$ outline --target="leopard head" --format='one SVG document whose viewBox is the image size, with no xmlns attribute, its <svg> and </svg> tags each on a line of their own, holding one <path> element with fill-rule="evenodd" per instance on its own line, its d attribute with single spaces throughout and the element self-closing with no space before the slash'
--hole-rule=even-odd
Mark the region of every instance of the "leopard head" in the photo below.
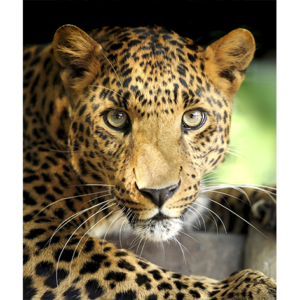
<svg viewBox="0 0 300 300">
<path fill-rule="evenodd" d="M 151 240 L 158 241 L 167 240 L 173 237 L 180 231 L 182 224 L 182 217 L 199 194 L 203 175 L 215 168 L 223 161 L 229 144 L 230 122 L 233 99 L 245 76 L 245 71 L 254 56 L 255 44 L 252 33 L 243 29 L 234 30 L 204 49 L 194 44 L 191 40 L 160 28 L 146 28 L 105 30 L 99 37 L 96 32 L 91 36 L 75 26 L 65 25 L 57 30 L 53 40 L 54 55 L 61 68 L 60 75 L 70 103 L 69 147 L 71 152 L 71 162 L 78 175 L 87 183 L 112 185 L 111 194 L 128 219 L 134 231 L 142 237 Z"/>
</svg>

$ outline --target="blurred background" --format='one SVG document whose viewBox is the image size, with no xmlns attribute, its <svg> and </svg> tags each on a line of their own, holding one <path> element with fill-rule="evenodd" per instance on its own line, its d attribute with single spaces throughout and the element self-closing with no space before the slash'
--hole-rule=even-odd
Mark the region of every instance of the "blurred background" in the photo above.
<svg viewBox="0 0 300 300">
<path fill-rule="evenodd" d="M 173 30 L 179 34 L 192 39 L 201 46 L 206 46 L 236 28 L 244 28 L 250 30 L 255 37 L 257 48 L 254 59 L 247 70 L 245 79 L 235 99 L 231 128 L 230 151 L 227 155 L 225 162 L 215 171 L 220 182 L 258 184 L 271 184 L 276 182 L 276 1 L 177 1 L 167 2 L 163 5 L 158 1 L 96 1 L 25 1 L 23 3 L 23 45 L 47 43 L 51 42 L 56 29 L 65 24 L 73 24 L 86 31 L 105 26 L 138 26 L 157 25 Z"/>
<path fill-rule="evenodd" d="M 239 91 L 236 95 L 232 117 L 230 145 L 230 149 L 225 161 L 218 169 L 216 174 L 220 176 L 220 180 L 229 183 L 244 183 L 267 184 L 272 184 L 276 183 L 276 59 L 274 53 L 270 53 L 264 57 L 254 59 L 247 70 L 245 79 Z"/>
</svg>

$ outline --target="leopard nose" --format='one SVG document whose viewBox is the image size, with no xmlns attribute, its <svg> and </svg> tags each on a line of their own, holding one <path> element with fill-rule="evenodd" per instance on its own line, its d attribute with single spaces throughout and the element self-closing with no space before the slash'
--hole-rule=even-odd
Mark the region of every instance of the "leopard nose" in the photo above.
<svg viewBox="0 0 300 300">
<path fill-rule="evenodd" d="M 140 189 L 137 187 L 143 196 L 144 196 L 150 199 L 155 205 L 159 207 L 159 208 L 163 206 L 163 205 L 167 200 L 168 199 L 173 196 L 176 191 L 177 191 L 180 184 L 180 181 L 178 184 L 172 185 L 165 188 L 159 189 L 148 189 L 146 188 Z"/>
</svg>

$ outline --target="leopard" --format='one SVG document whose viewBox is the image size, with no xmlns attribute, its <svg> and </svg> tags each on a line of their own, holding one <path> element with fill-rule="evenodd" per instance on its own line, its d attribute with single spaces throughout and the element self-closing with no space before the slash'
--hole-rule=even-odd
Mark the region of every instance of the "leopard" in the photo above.
<svg viewBox="0 0 300 300">
<path fill-rule="evenodd" d="M 253 35 L 247 29 L 235 29 L 206 47 L 201 47 L 192 40 L 162 27 L 103 27 L 87 33 L 76 26 L 67 24 L 57 29 L 52 43 L 25 47 L 23 55 L 23 122 L 24 166 L 23 189 L 23 300 L 88 300 L 92 299 L 129 300 L 196 299 L 211 300 L 232 299 L 247 300 L 254 299 L 267 300 L 276 299 L 276 281 L 259 271 L 248 269 L 233 273 L 221 281 L 195 274 L 189 276 L 166 270 L 109 241 L 104 234 L 107 230 L 118 231 L 125 222 L 136 236 L 155 242 L 169 241 L 178 235 L 191 208 L 204 188 L 203 177 L 223 162 L 229 146 L 230 123 L 234 97 L 245 77 L 246 70 L 254 56 L 256 46 Z M 246 188 L 240 191 L 234 190 L 227 198 L 235 212 L 247 219 L 251 213 L 263 224 L 274 227 L 274 206 L 262 191 Z M 223 202 L 216 196 L 209 209 L 214 210 Z M 236 201 L 238 197 L 251 198 L 252 207 L 244 201 Z"/>
</svg>

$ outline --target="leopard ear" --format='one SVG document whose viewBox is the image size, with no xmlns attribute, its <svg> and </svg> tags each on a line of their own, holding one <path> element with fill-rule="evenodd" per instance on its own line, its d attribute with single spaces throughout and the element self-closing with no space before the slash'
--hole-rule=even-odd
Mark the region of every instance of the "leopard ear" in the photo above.
<svg viewBox="0 0 300 300">
<path fill-rule="evenodd" d="M 245 71 L 253 58 L 255 50 L 255 42 L 252 34 L 248 30 L 242 29 L 237 29 L 232 31 L 228 34 L 216 41 L 207 48 L 204 55 L 205 59 L 205 70 L 209 78 L 213 81 L 214 85 L 224 93 L 230 101 L 232 100 L 239 88 L 245 76 Z"/>
<path fill-rule="evenodd" d="M 64 25 L 57 30 L 54 36 L 53 43 L 53 49 L 55 57 L 61 68 L 60 75 L 72 106 L 74 106 L 82 93 L 85 87 L 92 83 L 93 80 L 100 70 L 100 54 L 102 47 L 87 34 L 76 26 L 70 25 Z"/>
</svg>

